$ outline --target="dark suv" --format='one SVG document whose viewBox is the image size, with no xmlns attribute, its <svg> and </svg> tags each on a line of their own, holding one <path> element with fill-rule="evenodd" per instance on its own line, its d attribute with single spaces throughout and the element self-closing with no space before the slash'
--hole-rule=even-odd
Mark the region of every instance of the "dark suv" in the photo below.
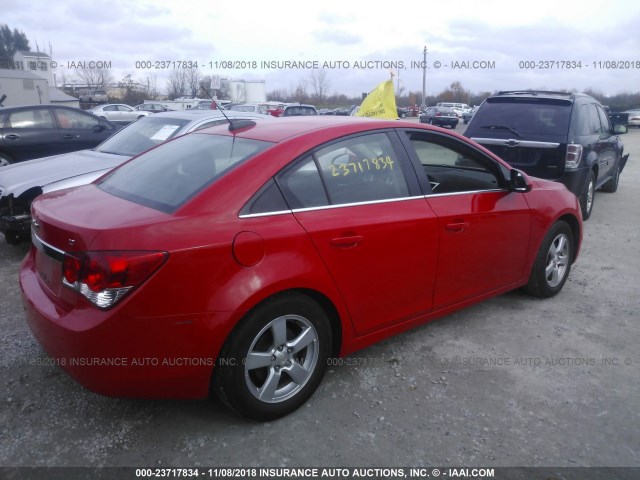
<svg viewBox="0 0 640 480">
<path fill-rule="evenodd" d="M 627 133 L 627 127 L 623 125 L 612 126 L 601 104 L 593 98 L 585 94 L 541 91 L 507 91 L 488 98 L 474 115 L 464 135 L 483 145 L 517 168 L 533 176 L 557 181 L 562 183 L 579 198 L 584 220 L 588 219 L 592 211 L 595 190 L 600 188 L 607 192 L 615 192 L 618 186 L 619 176 L 626 163 L 629 154 L 623 156 L 623 144 L 616 134 Z"/>
</svg>

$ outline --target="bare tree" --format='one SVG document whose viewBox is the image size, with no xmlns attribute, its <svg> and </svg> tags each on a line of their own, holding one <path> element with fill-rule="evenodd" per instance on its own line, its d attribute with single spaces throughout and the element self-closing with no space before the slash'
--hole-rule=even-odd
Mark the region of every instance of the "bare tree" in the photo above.
<svg viewBox="0 0 640 480">
<path fill-rule="evenodd" d="M 326 101 L 328 95 L 328 91 L 331 86 L 331 81 L 328 77 L 327 71 L 323 69 L 318 70 L 312 70 L 309 76 L 309 83 L 313 92 L 313 97 L 315 102 L 322 104 Z"/>
<path fill-rule="evenodd" d="M 295 88 L 293 96 L 297 102 L 302 103 L 308 99 L 307 82 L 303 77 Z"/>
<path fill-rule="evenodd" d="M 167 94 L 170 99 L 173 99 L 185 96 L 187 91 L 187 83 L 186 70 L 182 69 L 174 69 L 171 73 L 168 80 L 167 87 Z"/>
<path fill-rule="evenodd" d="M 159 95 L 159 91 L 157 85 L 157 78 L 155 74 L 150 75 L 152 76 L 147 76 L 145 88 L 146 92 L 150 99 L 156 99 Z"/>
<path fill-rule="evenodd" d="M 104 88 L 113 82 L 113 77 L 110 70 L 102 68 L 83 68 L 76 73 L 81 82 L 86 84 L 90 87 Z"/>
<path fill-rule="evenodd" d="M 197 68 L 184 69 L 185 75 L 186 91 L 189 96 L 193 98 L 196 98 L 200 92 L 200 88 L 201 82 L 203 77 L 202 76 Z"/>
</svg>

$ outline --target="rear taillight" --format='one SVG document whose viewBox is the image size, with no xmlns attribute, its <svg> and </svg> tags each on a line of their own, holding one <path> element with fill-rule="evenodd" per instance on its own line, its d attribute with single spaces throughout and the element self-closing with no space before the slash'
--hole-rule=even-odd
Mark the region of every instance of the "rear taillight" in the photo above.
<svg viewBox="0 0 640 480">
<path fill-rule="evenodd" d="M 565 159 L 565 168 L 570 169 L 574 169 L 578 167 L 580 163 L 582 155 L 583 149 L 582 145 L 578 144 L 568 144 L 567 147 Z"/>
<path fill-rule="evenodd" d="M 131 290 L 140 285 L 162 265 L 168 256 L 165 252 L 131 251 L 101 251 L 97 252 L 64 253 L 62 273 L 64 285 L 77 291 L 98 307 L 103 308 L 108 308 L 113 306 Z"/>
</svg>

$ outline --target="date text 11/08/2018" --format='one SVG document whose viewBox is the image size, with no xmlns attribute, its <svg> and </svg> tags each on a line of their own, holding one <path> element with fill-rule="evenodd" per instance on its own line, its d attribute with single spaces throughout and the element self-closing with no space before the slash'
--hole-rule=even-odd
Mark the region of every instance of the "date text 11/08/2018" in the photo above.
<svg viewBox="0 0 640 480">
<path fill-rule="evenodd" d="M 403 467 L 395 468 L 373 467 L 328 468 L 308 467 L 269 467 L 265 468 L 249 467 L 245 468 L 223 467 L 216 468 L 137 468 L 134 473 L 137 478 L 146 477 L 150 478 L 163 477 L 167 478 L 184 477 L 199 477 L 221 479 L 241 478 L 245 480 L 259 479 L 281 479 L 338 478 L 398 478 L 415 479 L 445 477 L 474 478 L 495 478 L 495 468 L 447 468 L 443 469 L 422 467 L 418 468 Z"/>
</svg>

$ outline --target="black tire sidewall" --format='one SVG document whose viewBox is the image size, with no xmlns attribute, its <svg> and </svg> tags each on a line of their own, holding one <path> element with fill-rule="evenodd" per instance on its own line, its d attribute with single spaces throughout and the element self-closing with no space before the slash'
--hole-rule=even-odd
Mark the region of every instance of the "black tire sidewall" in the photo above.
<svg viewBox="0 0 640 480">
<path fill-rule="evenodd" d="M 324 375 L 331 350 L 331 329 L 325 312 L 316 302 L 307 295 L 295 293 L 288 293 L 275 296 L 267 300 L 248 313 L 239 323 L 229 337 L 222 350 L 214 372 L 214 389 L 223 402 L 242 415 L 261 421 L 276 419 L 292 412 L 304 404 L 317 388 Z M 315 328 L 318 338 L 318 358 L 312 375 L 302 389 L 292 397 L 284 401 L 272 404 L 260 401 L 249 391 L 245 380 L 244 361 L 252 343 L 263 327 L 274 319 L 287 314 L 299 315 L 308 320 Z"/>
<path fill-rule="evenodd" d="M 580 198 L 580 205 L 582 213 L 583 220 L 587 220 L 591 215 L 595 201 L 595 183 L 596 179 L 593 170 L 590 170 L 587 177 L 584 187 L 583 192 Z M 591 204 L 590 208 L 587 211 L 587 200 L 590 181 L 594 185 Z"/>
<path fill-rule="evenodd" d="M 527 292 L 537 297 L 546 298 L 552 297 L 561 291 L 569 276 L 575 249 L 575 243 L 573 233 L 569 225 L 564 221 L 560 220 L 551 227 L 545 236 L 543 240 L 536 256 L 529 281 L 525 289 Z M 547 256 L 552 242 L 561 232 L 567 236 L 569 244 L 569 261 L 563 278 L 559 284 L 554 287 L 549 286 L 547 282 L 545 273 Z"/>
</svg>

